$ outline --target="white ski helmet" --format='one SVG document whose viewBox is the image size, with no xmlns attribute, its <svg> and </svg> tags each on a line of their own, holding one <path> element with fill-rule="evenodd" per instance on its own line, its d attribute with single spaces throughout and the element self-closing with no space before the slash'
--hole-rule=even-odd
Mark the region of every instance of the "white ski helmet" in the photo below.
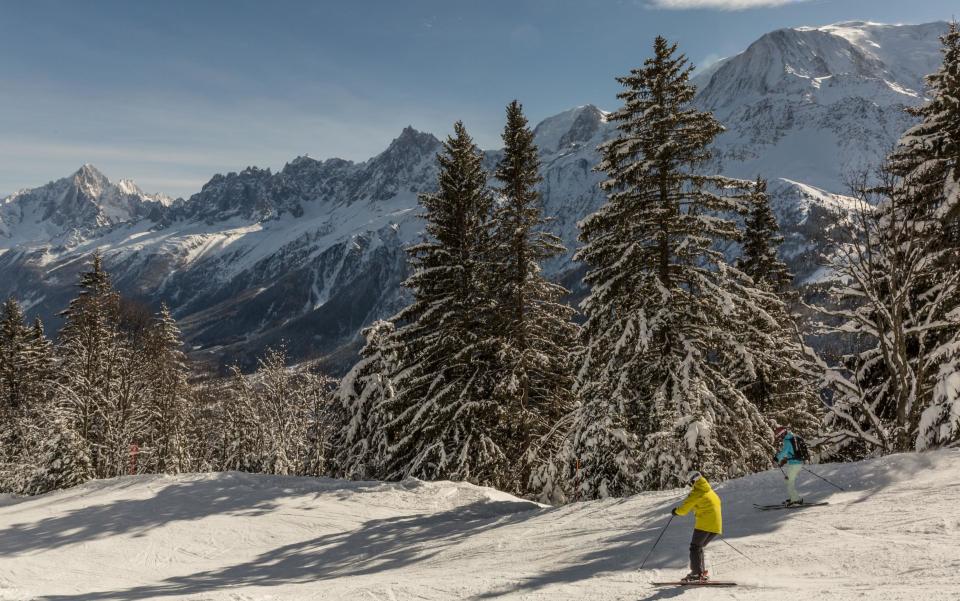
<svg viewBox="0 0 960 601">
<path fill-rule="evenodd" d="M 691 485 L 693 484 L 703 476 L 699 471 L 693 470 L 688 473 L 686 478 L 686 482 Z"/>
</svg>

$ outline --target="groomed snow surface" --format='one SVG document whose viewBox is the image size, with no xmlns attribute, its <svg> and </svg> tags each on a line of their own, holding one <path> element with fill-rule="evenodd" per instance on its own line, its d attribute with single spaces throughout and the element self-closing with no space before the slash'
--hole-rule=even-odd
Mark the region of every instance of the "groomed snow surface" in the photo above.
<svg viewBox="0 0 960 601">
<path fill-rule="evenodd" d="M 554 508 L 542 507 L 493 490 L 449 482 L 362 483 L 230 473 L 159 477 L 133 477 L 94 482 L 71 490 L 27 499 L 0 498 L 0 599 L 95 600 L 174 599 L 209 600 L 361 600 L 450 599 L 625 600 L 648 599 L 936 600 L 960 598 L 960 449 L 920 455 L 901 455 L 854 464 L 815 466 L 816 472 L 849 488 L 842 493 L 803 472 L 800 489 L 808 501 L 830 501 L 830 506 L 784 511 L 756 512 L 751 503 L 779 502 L 785 495 L 779 470 L 721 483 L 726 539 L 757 563 L 753 564 L 718 539 L 708 547 L 708 561 L 714 577 L 739 581 L 733 589 L 656 589 L 650 581 L 678 578 L 686 573 L 687 544 L 694 523 L 691 517 L 675 519 L 643 572 L 637 568 L 685 491 L 677 490 Z"/>
</svg>

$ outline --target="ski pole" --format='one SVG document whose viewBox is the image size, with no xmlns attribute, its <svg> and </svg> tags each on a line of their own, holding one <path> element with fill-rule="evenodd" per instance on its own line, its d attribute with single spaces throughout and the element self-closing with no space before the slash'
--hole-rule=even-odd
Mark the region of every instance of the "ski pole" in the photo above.
<svg viewBox="0 0 960 601">
<path fill-rule="evenodd" d="M 842 492 L 846 490 L 812 471 L 805 467 L 803 469 L 807 472 L 826 482 L 835 488 L 836 488 Z"/>
<path fill-rule="evenodd" d="M 726 544 L 735 551 L 742 556 L 755 565 L 759 566 L 759 564 L 748 556 L 735 547 L 724 538 L 721 535 L 720 540 Z"/>
<path fill-rule="evenodd" d="M 671 514 L 670 518 L 665 526 L 664 526 L 654 544 L 641 564 L 639 569 L 642 570 L 646 562 L 649 558 L 656 547 L 659 543 L 673 519 L 674 515 Z"/>
</svg>

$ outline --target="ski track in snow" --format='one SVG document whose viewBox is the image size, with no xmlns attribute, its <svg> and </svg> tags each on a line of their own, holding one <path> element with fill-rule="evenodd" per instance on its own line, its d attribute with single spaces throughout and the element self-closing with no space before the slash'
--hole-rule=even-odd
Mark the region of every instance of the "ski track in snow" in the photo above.
<svg viewBox="0 0 960 601">
<path fill-rule="evenodd" d="M 556 508 L 537 505 L 497 491 L 461 483 L 408 481 L 397 483 L 357 482 L 230 473 L 129 477 L 97 482 L 36 498 L 0 497 L 0 600 L 89 601 L 159 599 L 270 601 L 332 599 L 384 601 L 465 599 L 580 600 L 837 600 L 868 599 L 872 601 L 960 599 L 960 512 L 954 502 L 960 489 L 960 449 L 917 455 L 899 455 L 855 464 L 814 466 L 814 471 L 849 488 L 842 493 L 804 472 L 799 486 L 808 501 L 829 500 L 830 506 L 767 512 L 754 511 L 752 502 L 776 502 L 784 496 L 781 474 L 773 470 L 717 485 L 724 502 L 725 538 L 751 559 L 744 558 L 718 539 L 708 547 L 708 563 L 715 579 L 737 580 L 741 586 L 729 589 L 655 588 L 649 583 L 683 576 L 693 519 L 676 518 L 641 573 L 639 565 L 685 491 L 651 492 L 628 498 L 578 503 Z"/>
</svg>

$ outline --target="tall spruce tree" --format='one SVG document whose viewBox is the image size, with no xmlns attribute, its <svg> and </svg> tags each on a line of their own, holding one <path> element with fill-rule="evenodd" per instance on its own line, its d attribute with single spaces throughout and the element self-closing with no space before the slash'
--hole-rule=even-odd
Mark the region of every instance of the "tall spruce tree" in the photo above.
<svg viewBox="0 0 960 601">
<path fill-rule="evenodd" d="M 620 134 L 600 147 L 604 158 L 598 168 L 610 174 L 601 186 L 608 191 L 608 203 L 581 223 L 584 246 L 576 256 L 589 265 L 590 296 L 584 301 L 586 347 L 577 385 L 584 402 L 576 417 L 566 469 L 576 497 L 621 496 L 639 489 L 669 487 L 680 483 L 686 469 L 697 468 L 716 478 L 736 476 L 769 464 L 772 434 L 766 421 L 738 387 L 737 376 L 745 360 L 753 360 L 752 350 L 741 345 L 744 315 L 752 313 L 750 281 L 726 262 L 718 247 L 741 237 L 731 212 L 745 212 L 744 191 L 748 183 L 699 172 L 709 157 L 708 146 L 723 128 L 711 115 L 691 107 L 695 91 L 688 79 L 693 67 L 663 37 L 656 38 L 653 57 L 619 81 L 626 89 L 618 95 L 625 105 L 610 115 Z"/>
<path fill-rule="evenodd" d="M 74 430 L 84 446 L 83 453 L 90 460 L 95 477 L 111 477 L 123 468 L 117 437 L 126 432 L 127 416 L 116 413 L 126 398 L 123 363 L 131 355 L 119 329 L 119 295 L 113 290 L 109 276 L 104 269 L 101 255 L 97 252 L 92 260 L 91 270 L 80 275 L 80 292 L 63 313 L 66 322 L 60 332 L 58 354 L 61 360 L 58 388 L 59 408 L 64 422 Z M 77 446 L 72 440 L 63 448 L 72 449 Z"/>
<path fill-rule="evenodd" d="M 0 310 L 0 492 L 18 492 L 22 475 L 22 460 L 26 444 L 26 417 L 30 402 L 27 382 L 30 376 L 29 328 L 25 325 L 23 311 L 15 299 L 9 297 Z"/>
<path fill-rule="evenodd" d="M 49 402 L 51 390 L 52 356 L 50 343 L 45 336 L 38 318 L 31 327 L 25 323 L 22 309 L 14 299 L 8 299 L 0 313 L 0 491 L 19 493 L 26 492 L 44 441 L 51 433 L 46 419 L 50 411 Z"/>
<path fill-rule="evenodd" d="M 46 335 L 43 323 L 40 317 L 35 317 L 31 328 L 30 341 L 31 352 L 33 357 L 33 368 L 36 376 L 40 381 L 44 390 L 48 389 L 48 383 L 53 375 L 54 358 L 53 344 Z"/>
<path fill-rule="evenodd" d="M 793 276 L 778 255 L 778 250 L 783 241 L 766 192 L 768 182 L 758 177 L 747 194 L 750 206 L 745 225 L 741 256 L 737 262 L 738 268 L 751 278 L 757 291 L 747 290 L 750 303 L 761 310 L 745 316 L 750 325 L 743 334 L 754 339 L 747 341 L 756 356 L 742 363 L 742 387 L 748 398 L 773 423 L 788 426 L 794 431 L 810 437 L 818 432 L 822 412 L 816 388 L 816 368 L 807 357 L 799 329 L 788 305 L 796 296 L 790 287 Z"/>
<path fill-rule="evenodd" d="M 507 122 L 503 133 L 504 153 L 495 172 L 501 198 L 495 212 L 493 272 L 490 276 L 496 296 L 495 324 L 499 350 L 499 365 L 503 372 L 496 391 L 498 401 L 509 414 L 510 438 L 515 443 L 509 454 L 516 480 L 512 490 L 524 490 L 531 486 L 537 493 L 545 486 L 540 471 L 557 450 L 558 437 L 554 436 L 554 425 L 573 408 L 574 358 L 579 328 L 572 322 L 573 309 L 560 301 L 569 291 L 543 277 L 541 263 L 562 253 L 564 249 L 560 238 L 546 231 L 540 196 L 535 187 L 541 180 L 539 172 L 540 163 L 533 136 L 519 102 L 515 100 L 506 109 Z"/>
<path fill-rule="evenodd" d="M 188 369 L 180 329 L 166 305 L 162 304 L 159 312 L 146 334 L 146 355 L 149 359 L 145 373 L 148 383 L 145 406 L 144 441 L 148 450 L 149 471 L 163 473 L 179 473 L 187 469 L 186 421 L 189 414 L 189 402 Z"/>
<path fill-rule="evenodd" d="M 889 161 L 888 169 L 901 179 L 894 194 L 905 196 L 910 207 L 907 218 L 916 220 L 927 234 L 937 238 L 929 248 L 931 255 L 936 254 L 936 267 L 928 274 L 929 280 L 916 282 L 918 289 L 913 292 L 914 306 L 934 302 L 934 307 L 916 307 L 914 312 L 936 315 L 952 324 L 960 317 L 960 292 L 942 300 L 942 292 L 931 298 L 932 289 L 950 280 L 960 266 L 960 25 L 955 21 L 950 24 L 947 34 L 941 37 L 943 60 L 940 70 L 927 77 L 930 101 L 908 111 L 921 119 L 920 123 L 904 134 Z M 935 348 L 929 340 L 926 347 L 939 367 L 932 399 L 924 399 L 924 408 L 916 434 L 916 448 L 927 448 L 948 444 L 960 438 L 960 380 L 956 375 L 960 370 L 960 352 L 956 340 L 956 328 L 939 329 Z M 919 349 L 915 347 L 908 352 L 916 360 L 922 360 L 918 355 Z M 935 225 L 927 224 L 927 220 L 935 220 Z"/>
<path fill-rule="evenodd" d="M 429 240 L 409 248 L 413 273 L 405 284 L 413 293 L 413 303 L 397 315 L 398 369 L 394 380 L 396 396 L 386 404 L 391 417 L 386 429 L 390 444 L 385 472 L 391 478 L 451 479 L 508 488 L 509 450 L 504 434 L 509 412 L 495 400 L 497 349 L 490 330 L 494 305 L 488 279 L 491 256 L 490 226 L 492 198 L 486 186 L 487 176 L 482 167 L 482 155 L 460 122 L 456 122 L 454 135 L 448 138 L 439 157 L 438 193 L 420 195 Z"/>
<path fill-rule="evenodd" d="M 0 390 L 3 396 L 0 405 L 11 411 L 16 411 L 28 401 L 34 361 L 32 344 L 33 335 L 30 328 L 25 322 L 25 316 L 19 303 L 14 298 L 8 298 L 0 311 Z"/>
<path fill-rule="evenodd" d="M 785 263 L 780 260 L 777 252 L 784 239 L 779 233 L 780 229 L 769 203 L 766 180 L 758 177 L 752 188 L 750 196 L 751 204 L 745 227 L 742 256 L 738 263 L 738 267 L 753 279 L 754 283 L 766 289 L 778 292 L 785 290 L 790 284 L 792 277 Z"/>
<path fill-rule="evenodd" d="M 905 187 L 911 199 L 911 218 L 934 218 L 943 222 L 940 247 L 960 248 L 960 25 L 955 21 L 950 24 L 948 33 L 941 38 L 943 59 L 941 69 L 927 77 L 929 102 L 918 107 L 909 108 L 908 112 L 920 119 L 919 123 L 903 134 L 885 169 L 904 180 L 898 185 Z"/>
</svg>

